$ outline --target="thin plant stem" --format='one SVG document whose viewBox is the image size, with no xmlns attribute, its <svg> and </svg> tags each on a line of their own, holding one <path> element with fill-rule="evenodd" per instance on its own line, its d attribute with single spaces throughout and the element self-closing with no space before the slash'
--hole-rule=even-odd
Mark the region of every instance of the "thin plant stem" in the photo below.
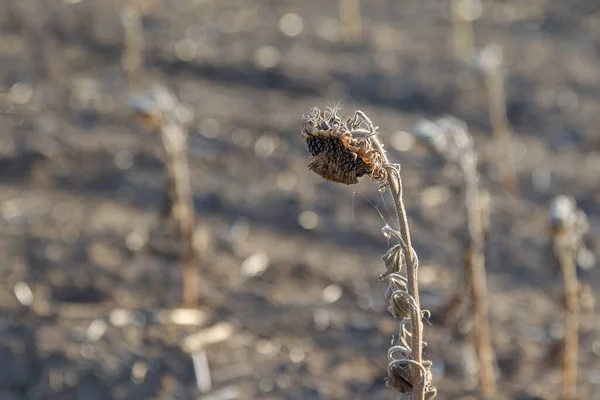
<svg viewBox="0 0 600 400">
<path fill-rule="evenodd" d="M 465 181 L 465 199 L 468 216 L 468 225 L 470 245 L 467 254 L 467 272 L 469 276 L 470 288 L 474 305 L 475 331 L 475 345 L 478 357 L 480 388 L 483 396 L 490 396 L 496 393 L 495 364 L 495 355 L 491 341 L 491 332 L 489 322 L 487 289 L 485 263 L 483 222 L 480 197 L 479 178 L 476 167 L 476 155 L 470 157 L 466 156 L 461 158 L 461 167 Z"/>
<path fill-rule="evenodd" d="M 403 244 L 407 270 L 407 280 L 409 293 L 414 301 L 414 307 L 411 308 L 411 328 L 412 330 L 411 345 L 414 361 L 420 365 L 422 362 L 423 337 L 422 332 L 423 328 L 421 314 L 419 293 L 418 286 L 418 272 L 412 256 L 412 244 L 405 207 L 402 196 L 403 196 L 402 180 L 399 172 L 394 167 L 387 167 L 387 182 L 390 188 L 395 208 L 397 220 L 402 238 L 401 244 Z M 377 136 L 373 136 L 371 139 L 375 149 L 382 155 L 384 165 L 390 165 L 382 143 Z M 420 400 L 424 398 L 424 385 L 415 384 L 413 391 L 413 399 Z M 418 368 L 413 368 L 413 382 L 420 382 L 422 378 L 422 371 Z"/>
<path fill-rule="evenodd" d="M 339 2 L 340 36 L 343 41 L 351 43 L 355 43 L 361 41 L 362 32 L 362 28 L 360 6 L 360 0 L 338 0 Z"/>
<path fill-rule="evenodd" d="M 482 61 L 490 124 L 492 128 L 495 145 L 498 150 L 497 163 L 500 167 L 501 173 L 500 180 L 505 189 L 514 194 L 517 190 L 517 181 L 515 167 L 512 161 L 510 152 L 511 136 L 512 136 L 506 108 L 505 75 L 503 66 L 504 62 L 502 48 L 492 44 L 482 51 L 481 57 Z"/>
<path fill-rule="evenodd" d="M 564 324 L 564 342 L 563 365 L 562 400 L 575 400 L 577 396 L 578 362 L 579 347 L 580 299 L 580 285 L 577 275 L 577 260 L 579 252 L 584 248 L 583 235 L 589 231 L 590 227 L 588 218 L 583 211 L 577 208 L 574 198 L 563 196 L 559 196 L 554 199 L 550 209 L 550 220 L 552 227 L 552 240 L 554 254 L 562 273 L 564 288 L 564 303 L 565 307 Z"/>
<path fill-rule="evenodd" d="M 191 186 L 191 179 L 188 162 L 187 151 L 187 131 L 178 124 L 161 125 L 161 137 L 165 149 L 167 170 L 170 176 L 172 201 L 172 215 L 178 223 L 179 233 L 182 248 L 180 258 L 182 265 L 182 302 L 185 307 L 197 307 L 199 278 L 197 271 L 197 256 L 194 249 L 193 242 L 195 227 L 195 216 Z"/>
<path fill-rule="evenodd" d="M 563 395 L 561 400 L 575 400 L 577 396 L 578 356 L 578 350 L 579 310 L 578 281 L 576 271 L 575 255 L 573 251 L 568 250 L 564 250 L 560 258 L 561 268 L 563 276 L 565 296 L 564 337 L 563 381 L 562 386 Z"/>
<path fill-rule="evenodd" d="M 124 31 L 124 50 L 121 61 L 122 67 L 127 77 L 128 82 L 132 91 L 142 90 L 143 85 L 142 80 L 144 69 L 144 49 L 145 43 L 141 17 L 138 2 L 135 0 L 125 0 L 121 12 L 121 20 Z"/>
<path fill-rule="evenodd" d="M 148 113 L 148 127 L 158 132 L 162 141 L 164 151 L 163 155 L 165 167 L 167 173 L 166 184 L 167 209 L 163 209 L 162 216 L 172 216 L 178 224 L 179 236 L 181 244 L 180 260 L 182 267 L 182 302 L 184 307 L 197 307 L 199 278 L 197 272 L 197 265 L 198 257 L 194 248 L 195 214 L 188 158 L 188 132 L 177 120 L 172 114 L 172 110 L 177 102 L 177 98 L 166 90 L 162 90 L 157 98 L 151 99 L 158 107 L 159 116 Z M 124 51 L 122 57 L 122 67 L 125 73 L 132 92 L 141 90 L 144 85 L 142 79 L 145 71 L 144 62 L 144 35 L 140 10 L 140 3 L 136 0 L 124 0 L 121 12 L 121 20 L 124 31 Z M 143 114 L 149 110 L 140 110 Z"/>
<path fill-rule="evenodd" d="M 474 56 L 474 35 L 472 21 L 467 19 L 462 15 L 461 8 L 466 7 L 471 7 L 470 1 L 458 0 L 450 0 L 451 15 L 452 19 L 453 41 L 455 57 L 466 62 Z"/>
</svg>

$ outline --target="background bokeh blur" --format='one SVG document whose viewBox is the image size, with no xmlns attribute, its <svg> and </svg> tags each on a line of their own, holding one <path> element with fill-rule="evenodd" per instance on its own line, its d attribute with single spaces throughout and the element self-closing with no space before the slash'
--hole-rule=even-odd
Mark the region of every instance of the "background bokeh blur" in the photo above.
<svg viewBox="0 0 600 400">
<path fill-rule="evenodd" d="M 560 385 L 560 359 L 554 345 L 562 336 L 561 280 L 548 260 L 547 204 L 556 194 L 572 194 L 591 220 L 588 245 L 597 256 L 600 249 L 600 99 L 599 95 L 600 5 L 596 0 L 475 0 L 475 46 L 482 47 L 494 42 L 504 46 L 508 118 L 514 133 L 511 154 L 518 170 L 519 192 L 513 197 L 500 188 L 492 162 L 498 149 L 493 145 L 481 73 L 454 57 L 449 2 L 441 0 L 362 0 L 362 39 L 357 44 L 341 41 L 337 0 L 166 0 L 142 1 L 146 85 L 158 83 L 168 86 L 181 101 L 177 114 L 190 131 L 190 164 L 197 220 L 196 243 L 200 250 L 200 315 L 187 314 L 187 326 L 168 320 L 168 311 L 180 306 L 181 286 L 177 238 L 172 226 L 159 219 L 165 192 L 160 138 L 138 126 L 127 101 L 132 94 L 120 62 L 123 51 L 122 2 L 105 0 L 0 0 L 0 400 L 46 399 L 394 399 L 395 393 L 385 387 L 386 353 L 398 325 L 384 309 L 385 285 L 377 280 L 387 243 L 380 230 L 393 213 L 390 201 L 368 180 L 351 187 L 326 182 L 306 169 L 307 154 L 300 133 L 300 114 L 341 100 L 344 116 L 362 108 L 379 127 L 392 159 L 401 162 L 414 245 L 421 259 L 422 304 L 435 314 L 425 326 L 426 358 L 431 359 L 439 399 L 465 399 L 474 390 L 468 375 L 469 347 L 436 320 L 435 312 L 450 296 L 461 271 L 466 234 L 461 185 L 457 172 L 416 147 L 408 131 L 419 118 L 452 114 L 468 123 L 482 157 L 483 184 L 492 194 L 491 232 L 487 248 L 491 323 L 500 374 L 500 390 L 504 399 L 555 399 Z M 581 398 L 600 399 L 600 317 L 593 309 L 586 309 L 581 321 Z M 224 339 L 191 356 L 182 345 L 186 337 L 217 323 Z M 594 289 L 600 284 L 598 268 L 581 272 L 581 278 Z"/>
</svg>

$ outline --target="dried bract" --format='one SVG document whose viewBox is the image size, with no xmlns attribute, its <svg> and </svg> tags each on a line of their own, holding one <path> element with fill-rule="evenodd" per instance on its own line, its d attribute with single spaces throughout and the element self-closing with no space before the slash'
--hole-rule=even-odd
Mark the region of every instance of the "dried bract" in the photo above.
<svg viewBox="0 0 600 400">
<path fill-rule="evenodd" d="M 396 390 L 401 393 L 408 393 L 412 392 L 415 385 L 410 366 L 413 365 L 419 367 L 422 371 L 422 379 L 416 384 L 425 386 L 423 392 L 425 400 L 431 400 L 435 398 L 437 394 L 437 390 L 432 384 L 432 375 L 431 370 L 432 362 L 429 360 L 425 360 L 420 364 L 415 362 L 412 358 L 409 348 L 400 345 L 389 348 L 388 355 L 390 362 L 388 368 L 388 376 L 386 379 L 386 385 Z"/>
<path fill-rule="evenodd" d="M 397 244 L 392 247 L 381 257 L 384 262 L 387 271 L 379 276 L 380 281 L 387 279 L 391 274 L 401 272 L 401 269 L 404 262 L 403 257 L 402 249 L 400 244 Z"/>
<path fill-rule="evenodd" d="M 391 363 L 388 369 L 388 376 L 386 380 L 386 385 L 396 390 L 401 393 L 408 393 L 413 391 L 412 376 L 411 368 L 409 364 L 404 364 L 400 362 L 394 362 L 396 363 Z"/>
<path fill-rule="evenodd" d="M 387 310 L 391 313 L 394 318 L 410 318 L 411 309 L 410 298 L 408 294 L 408 288 L 406 278 L 398 274 L 390 275 L 388 288 L 385 294 L 385 299 L 387 303 Z"/>
<path fill-rule="evenodd" d="M 432 362 L 429 360 L 425 360 L 424 362 L 423 360 L 423 365 L 426 371 L 425 376 L 426 376 L 425 383 L 426 381 L 425 388 L 425 400 L 431 400 L 435 398 L 437 394 L 437 390 L 432 384 L 432 374 L 431 370 Z"/>
</svg>

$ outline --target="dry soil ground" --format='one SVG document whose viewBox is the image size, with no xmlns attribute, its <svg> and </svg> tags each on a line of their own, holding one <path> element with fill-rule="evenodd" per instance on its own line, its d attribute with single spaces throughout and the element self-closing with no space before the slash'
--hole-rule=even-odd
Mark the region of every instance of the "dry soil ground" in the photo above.
<svg viewBox="0 0 600 400">
<path fill-rule="evenodd" d="M 600 231 L 600 99 L 599 94 L 600 6 L 596 0 L 483 1 L 483 14 L 475 25 L 478 47 L 495 40 L 506 47 L 508 115 L 515 132 L 513 152 L 519 175 L 519 196 L 506 196 L 497 184 L 491 165 L 496 150 L 492 144 L 481 81 L 477 73 L 452 60 L 448 3 L 440 0 L 363 1 L 364 42 L 358 45 L 341 44 L 337 37 L 337 1 L 211 0 L 159 0 L 144 19 L 149 79 L 169 85 L 186 105 L 190 120 L 192 172 L 197 218 L 204 249 L 199 265 L 203 282 L 202 307 L 212 324 L 228 320 L 236 329 L 231 339 L 207 348 L 214 389 L 204 399 L 392 399 L 395 394 L 384 386 L 387 347 L 397 328 L 381 300 L 386 287 L 376 279 L 387 244 L 379 230 L 390 217 L 390 204 L 369 180 L 352 187 L 326 183 L 306 169 L 307 154 L 299 132 L 299 115 L 313 107 L 343 100 L 345 113 L 361 108 L 379 125 L 393 159 L 402 162 L 406 197 L 415 247 L 420 256 L 423 303 L 435 313 L 425 329 L 427 358 L 432 359 L 440 399 L 459 399 L 475 393 L 465 384 L 461 342 L 438 322 L 435 311 L 448 298 L 459 274 L 466 234 L 459 179 L 454 171 L 415 148 L 400 130 L 409 129 L 420 118 L 450 113 L 467 121 L 481 150 L 484 184 L 492 193 L 492 228 L 487 248 L 492 326 L 503 399 L 557 398 L 560 376 L 551 346 L 561 335 L 560 281 L 548 262 L 546 208 L 553 195 L 573 194 L 591 219 L 590 247 L 598 256 Z M 124 36 L 113 0 L 1 0 L 0 5 L 0 229 L 0 399 L 189 399 L 199 397 L 191 357 L 179 348 L 183 338 L 201 328 L 168 326 L 151 320 L 152 310 L 179 305 L 177 243 L 169 227 L 157 223 L 163 199 L 163 168 L 157 153 L 161 141 L 137 127 L 126 102 L 130 93 L 120 65 Z M 587 311 L 581 324 L 581 398 L 600 399 L 600 318 L 596 311 Z M 116 307 L 136 310 L 132 323 L 123 328 L 103 323 Z M 280 18 L 294 12 L 303 20 L 302 33 L 292 38 L 280 30 Z M 246 277 L 240 265 L 257 253 L 253 260 L 268 260 L 268 267 L 260 276 Z M 600 283 L 600 272 L 596 269 L 580 274 L 595 289 Z"/>
</svg>

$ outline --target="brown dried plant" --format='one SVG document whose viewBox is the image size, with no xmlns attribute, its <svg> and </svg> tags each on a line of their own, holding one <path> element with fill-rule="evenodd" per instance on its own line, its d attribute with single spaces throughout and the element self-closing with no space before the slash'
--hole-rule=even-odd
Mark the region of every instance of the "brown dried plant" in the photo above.
<svg viewBox="0 0 600 400">
<path fill-rule="evenodd" d="M 141 90 L 144 65 L 144 49 L 145 43 L 143 31 L 141 14 L 139 8 L 138 0 L 126 0 L 120 13 L 120 18 L 124 33 L 124 50 L 121 60 L 121 65 L 127 77 L 131 90 Z"/>
<path fill-rule="evenodd" d="M 356 43 L 360 41 L 362 36 L 362 27 L 360 5 L 360 0 L 339 0 L 339 21 L 340 37 L 344 42 L 351 43 Z"/>
<path fill-rule="evenodd" d="M 478 358 L 479 372 L 479 383 L 481 391 L 484 395 L 493 395 L 496 391 L 495 363 L 496 359 L 491 340 L 489 321 L 484 246 L 489 217 L 488 198 L 482 194 L 478 169 L 478 155 L 472 138 L 465 123 L 453 117 L 447 116 L 433 121 L 423 120 L 416 125 L 413 134 L 418 140 L 433 152 L 449 162 L 459 166 L 464 180 L 465 194 L 465 203 L 469 240 L 465 256 L 465 268 L 464 275 L 444 312 L 447 325 L 453 323 L 457 316 L 457 310 L 469 300 L 473 309 L 474 329 L 474 344 Z"/>
<path fill-rule="evenodd" d="M 188 132 L 178 121 L 174 112 L 179 103 L 174 95 L 166 88 L 160 85 L 154 85 L 147 97 L 135 99 L 132 104 L 140 120 L 144 121 L 145 127 L 159 131 L 164 151 L 164 161 L 167 173 L 167 193 L 169 201 L 171 216 L 177 221 L 181 246 L 182 279 L 183 283 L 182 297 L 184 307 L 193 307 L 197 306 L 199 280 L 197 269 L 197 258 L 194 247 L 195 213 L 188 159 Z"/>
<path fill-rule="evenodd" d="M 193 307 L 197 306 L 199 278 L 197 272 L 197 258 L 194 247 L 195 215 L 188 159 L 188 131 L 179 121 L 175 113 L 179 103 L 175 95 L 164 86 L 155 84 L 146 95 L 133 94 L 131 104 L 138 120 L 143 127 L 160 135 L 162 146 L 162 154 L 167 174 L 166 192 L 167 216 L 171 216 L 177 221 L 181 245 L 182 283 L 182 302 L 185 307 Z M 132 92 L 138 92 L 143 88 L 144 62 L 144 39 L 139 0 L 126 0 L 121 15 L 121 20 L 124 30 L 124 50 L 122 60 L 122 66 L 125 72 Z"/>
<path fill-rule="evenodd" d="M 399 164 L 390 163 L 376 128 L 368 117 L 361 111 L 357 111 L 351 116 L 344 119 L 338 115 L 339 107 L 331 107 L 322 113 L 317 107 L 302 116 L 302 134 L 306 141 L 308 150 L 311 155 L 308 165 L 311 170 L 327 180 L 349 185 L 358 183 L 360 177 L 367 175 L 380 185 L 380 191 L 389 190 L 393 199 L 399 231 L 386 225 L 381 232 L 389 239 L 397 241 L 382 258 L 387 270 L 380 276 L 380 280 L 388 280 L 388 288 L 385 295 L 390 313 L 395 317 L 401 319 L 398 339 L 388 351 L 389 358 L 387 385 L 402 393 L 412 393 L 413 400 L 433 399 L 437 392 L 432 383 L 431 362 L 422 359 L 423 339 L 422 313 L 420 306 L 418 284 L 418 259 L 412 245 L 405 208 L 402 197 L 402 183 Z M 404 266 L 406 270 L 406 277 L 401 274 Z"/>
<path fill-rule="evenodd" d="M 482 6 L 470 0 L 450 0 L 450 7 L 452 24 L 453 44 L 455 57 L 463 61 L 468 61 L 474 56 L 474 42 L 473 21 L 477 15 L 476 8 Z"/>
<path fill-rule="evenodd" d="M 506 104 L 504 57 L 503 50 L 501 46 L 493 44 L 486 47 L 481 51 L 477 59 L 477 63 L 484 76 L 485 86 L 490 124 L 492 128 L 496 153 L 496 162 L 500 175 L 501 182 L 505 190 L 514 194 L 518 191 L 518 183 L 514 164 L 511 158 L 511 149 L 510 151 L 512 133 L 507 115 Z"/>
<path fill-rule="evenodd" d="M 590 229 L 586 214 L 578 208 L 574 199 L 566 196 L 557 196 L 550 204 L 550 218 L 553 252 L 562 273 L 564 289 L 564 304 L 565 308 L 564 327 L 563 373 L 562 400 L 575 400 L 577 396 L 578 357 L 579 347 L 578 340 L 580 305 L 580 285 L 578 281 L 576 268 L 578 255 L 583 245 L 583 235 Z"/>
</svg>

